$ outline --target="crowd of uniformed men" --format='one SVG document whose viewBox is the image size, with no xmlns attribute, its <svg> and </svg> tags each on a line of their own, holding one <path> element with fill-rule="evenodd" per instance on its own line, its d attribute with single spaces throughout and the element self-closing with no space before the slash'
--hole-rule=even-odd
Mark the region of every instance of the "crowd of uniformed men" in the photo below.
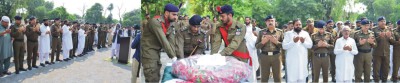
<svg viewBox="0 0 400 83">
<path fill-rule="evenodd" d="M 397 28 L 390 22 L 388 22 L 384 16 L 380 16 L 377 20 L 368 20 L 368 18 L 361 18 L 355 22 L 347 21 L 343 22 L 330 19 L 325 21 L 321 20 L 315 21 L 311 18 L 306 20 L 306 25 L 303 29 L 300 19 L 295 19 L 287 23 L 283 23 L 282 28 L 277 28 L 278 24 L 274 16 L 269 14 L 264 21 L 266 28 L 259 28 L 256 21 L 251 19 L 250 17 L 246 17 L 244 23 L 233 19 L 234 11 L 230 5 L 220 6 L 216 8 L 218 15 L 210 19 L 210 16 L 204 16 L 194 15 L 191 17 L 178 15 L 179 8 L 171 4 L 165 5 L 163 15 L 157 15 L 151 18 L 149 14 L 146 14 L 146 19 L 142 21 L 141 57 L 145 78 L 147 82 L 158 82 L 160 79 L 160 71 L 161 67 L 160 56 L 161 49 L 163 49 L 172 60 L 182 59 L 193 55 L 204 54 L 206 50 L 211 50 L 210 54 L 214 54 L 218 53 L 224 56 L 234 56 L 239 60 L 247 63 L 254 64 L 254 59 L 251 55 L 251 50 L 247 50 L 253 47 L 257 50 L 258 59 L 261 72 L 261 82 L 267 82 L 271 72 L 275 82 L 282 82 L 281 69 L 283 65 L 286 73 L 284 77 L 287 82 L 304 82 L 308 80 L 308 71 L 312 71 L 312 77 L 309 78 L 314 82 L 319 82 L 319 78 L 320 72 L 322 72 L 323 82 L 328 82 L 329 73 L 333 82 L 370 82 L 371 70 L 372 72 L 373 81 L 378 82 L 387 82 L 390 68 L 394 69 L 391 77 L 392 81 L 397 82 L 398 78 L 398 72 L 400 65 L 400 21 L 396 22 Z M 390 45 L 393 45 L 393 66 L 389 66 L 390 56 Z M 248 36 L 249 32 L 251 36 L 256 36 L 255 43 L 252 45 L 245 45 L 249 42 L 254 41 Z M 222 41 L 225 47 L 220 51 Z"/>
<path fill-rule="evenodd" d="M 20 16 L 15 16 L 12 21 L 8 16 L 1 16 L 0 37 L 0 77 L 13 74 L 9 70 L 12 56 L 15 64 L 15 74 L 18 74 L 22 71 L 28 71 L 34 68 L 39 68 L 39 65 L 43 67 L 50 65 L 55 64 L 55 62 L 67 62 L 72 59 L 83 56 L 90 52 L 94 51 L 93 45 L 97 45 L 97 49 L 111 47 L 112 43 L 117 44 L 118 37 L 122 36 L 122 34 L 117 32 L 125 31 L 134 31 L 132 27 L 123 27 L 119 24 L 93 23 L 90 24 L 76 21 L 72 22 L 58 18 L 50 19 L 44 19 L 39 22 L 37 18 L 33 16 L 28 18 L 24 19 Z M 114 56 L 118 57 L 117 53 L 110 54 L 112 60 Z M 24 62 L 26 58 L 27 67 L 24 67 Z M 36 63 L 39 57 L 39 64 Z M 134 36 L 134 34 L 129 34 L 129 36 L 132 35 Z M 114 47 L 113 50 L 118 48 Z M 135 32 L 128 32 L 133 33 Z"/>
</svg>

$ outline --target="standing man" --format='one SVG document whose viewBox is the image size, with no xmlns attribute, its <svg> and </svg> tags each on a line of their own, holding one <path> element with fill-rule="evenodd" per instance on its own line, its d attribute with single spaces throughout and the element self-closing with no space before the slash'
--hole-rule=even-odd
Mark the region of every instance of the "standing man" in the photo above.
<svg viewBox="0 0 400 83">
<path fill-rule="evenodd" d="M 100 27 L 98 27 L 97 31 L 98 29 L 97 33 L 98 31 L 98 40 L 97 47 L 98 49 L 103 48 L 105 47 L 105 43 L 104 42 L 106 41 L 103 41 L 106 37 L 103 36 L 107 33 L 103 32 L 106 30 L 104 25 L 106 24 L 100 23 Z"/>
<path fill-rule="evenodd" d="M 120 37 L 122 32 L 121 31 L 123 30 L 120 30 L 121 26 L 122 25 L 118 24 L 117 25 L 114 31 L 113 32 L 114 36 L 112 40 L 113 40 L 113 42 L 111 50 L 112 51 L 111 56 L 111 58 L 112 60 L 114 55 L 117 59 L 118 58 L 120 46 L 119 42 L 121 41 L 118 41 L 119 37 Z"/>
<path fill-rule="evenodd" d="M 204 39 L 206 35 L 203 32 L 199 31 L 201 26 L 200 25 L 203 19 L 198 15 L 195 15 L 191 17 L 189 21 L 190 26 L 188 27 L 191 27 L 187 29 L 183 31 L 182 30 L 182 35 L 184 39 L 183 47 L 184 55 L 185 58 L 190 56 L 192 55 L 203 54 L 205 46 L 206 41 L 205 43 Z"/>
<path fill-rule="evenodd" d="M 395 51 L 393 51 L 393 71 L 392 76 L 393 82 L 397 82 L 399 78 L 398 77 L 398 72 L 400 65 L 400 50 L 399 52 L 400 48 L 400 20 L 398 20 L 397 23 L 397 27 L 394 31 L 393 29 L 394 35 L 395 41 L 396 41 L 393 46 L 393 50 L 397 50 Z"/>
<path fill-rule="evenodd" d="M 387 79 L 389 71 L 390 52 L 390 48 L 389 46 L 394 43 L 394 40 L 392 32 L 386 25 L 386 21 L 385 17 L 382 16 L 378 18 L 378 26 L 375 28 L 373 30 L 377 43 L 377 47 L 374 48 L 373 53 L 373 60 L 374 58 L 373 65 L 374 63 L 373 69 L 374 81 L 377 82 L 379 82 L 381 78 L 382 80 L 382 82 L 387 82 Z M 381 75 L 383 76 L 380 76 Z"/>
<path fill-rule="evenodd" d="M 307 58 L 308 54 L 308 50 L 306 50 L 311 48 L 313 44 L 311 39 L 309 33 L 301 29 L 301 21 L 298 19 L 294 19 L 296 20 L 293 20 L 294 29 L 292 31 L 286 32 L 283 42 L 282 46 L 287 52 L 286 58 L 287 74 L 287 81 L 290 82 L 306 82 L 306 78 L 308 75 L 308 70 L 307 65 L 308 61 Z"/>
<path fill-rule="evenodd" d="M 332 78 L 332 82 L 333 82 L 337 81 L 335 79 L 335 70 L 336 72 L 335 68 L 336 70 L 335 65 L 335 57 L 336 57 L 334 53 L 333 52 L 334 49 L 333 48 L 329 48 L 329 52 L 328 52 L 330 60 L 329 59 L 330 63 L 330 69 L 329 67 L 330 71 L 330 74 Z M 337 33 L 335 29 L 334 31 L 334 21 L 332 20 L 328 20 L 327 23 L 326 28 L 326 32 L 327 32 L 331 33 L 331 37 L 334 39 L 332 39 L 333 43 L 332 45 L 336 43 L 335 42 L 337 38 L 336 39 Z"/>
<path fill-rule="evenodd" d="M 174 57 L 176 56 L 175 50 L 170 43 L 167 38 L 167 33 L 169 29 L 173 27 L 169 26 L 171 23 L 176 21 L 179 10 L 179 8 L 172 4 L 167 4 L 164 8 L 164 15 L 160 16 L 154 16 L 154 18 L 150 20 L 149 19 L 148 27 L 144 28 L 143 29 L 141 43 L 141 49 L 142 57 L 141 62 L 142 60 L 143 69 L 146 80 L 146 82 L 159 82 L 160 80 L 160 71 L 161 67 L 160 56 L 160 49 L 164 49 L 168 56 L 174 60 L 174 61 L 178 58 Z M 171 32 L 175 33 L 175 30 Z"/>
<path fill-rule="evenodd" d="M 63 60 L 65 61 L 69 61 L 70 49 L 71 51 L 73 47 L 72 40 L 72 34 L 69 22 L 66 19 L 63 23 L 64 25 L 62 27 L 62 43 L 63 53 L 62 51 L 63 55 Z"/>
<path fill-rule="evenodd" d="M 250 58 L 250 54 L 249 53 L 246 45 L 246 41 L 244 41 L 244 37 L 246 33 L 246 27 L 240 22 L 233 19 L 234 13 L 234 11 L 230 5 L 225 5 L 221 7 L 219 6 L 217 7 L 217 11 L 222 22 L 221 24 L 218 24 L 215 33 L 211 48 L 212 49 L 210 54 L 215 54 L 219 52 L 220 55 L 225 56 L 232 56 L 236 58 L 240 61 L 247 63 Z M 219 51 L 221 44 L 223 40 L 225 44 L 225 48 L 220 52 Z"/>
<path fill-rule="evenodd" d="M 370 24 L 368 20 L 365 20 L 361 21 L 361 29 L 354 34 L 354 38 L 356 42 L 359 53 L 354 57 L 355 75 L 355 82 L 363 82 L 361 78 L 364 73 L 364 82 L 370 82 L 370 76 L 372 60 L 372 48 L 376 47 L 375 39 L 374 34 L 373 32 L 369 30 Z"/>
<path fill-rule="evenodd" d="M 84 50 L 85 44 L 86 39 L 85 38 L 86 34 L 84 30 L 85 27 L 78 27 L 81 25 L 78 25 L 77 29 L 79 29 L 78 34 L 78 45 L 75 55 L 82 56 L 84 55 L 82 54 Z"/>
<path fill-rule="evenodd" d="M 313 45 L 312 49 L 314 53 L 312 57 L 312 69 L 313 69 L 312 71 L 314 75 L 313 76 L 313 82 L 319 82 L 319 79 L 320 71 L 322 68 L 323 82 L 328 82 L 328 74 L 330 62 L 330 58 L 328 55 L 329 52 L 333 47 L 334 38 L 332 37 L 331 33 L 325 31 L 324 27 L 326 23 L 324 21 L 320 20 L 315 23 L 314 27 L 318 29 L 318 32 L 312 34 L 311 39 L 312 39 Z"/>
<path fill-rule="evenodd" d="M 41 45 L 37 47 L 39 47 L 39 55 L 40 65 L 44 67 L 45 67 L 45 64 L 51 64 L 48 61 L 49 55 L 51 48 L 50 50 L 50 45 L 47 44 L 50 44 L 50 36 L 51 32 L 50 31 L 48 19 L 43 19 L 43 24 L 40 28 L 40 32 L 41 32 L 39 39 L 40 39 L 39 42 L 40 40 L 39 45 Z"/>
<path fill-rule="evenodd" d="M 257 50 L 261 50 L 260 58 L 261 74 L 261 82 L 268 82 L 268 81 L 270 74 L 270 69 L 272 69 L 274 80 L 274 82 L 281 82 L 281 65 L 282 67 L 281 58 L 281 52 L 283 36 L 283 31 L 279 29 L 276 28 L 275 25 L 276 24 L 275 19 L 273 15 L 270 15 L 265 18 L 265 22 L 267 26 L 267 28 L 260 31 L 257 37 L 256 43 L 255 47 L 256 45 Z M 254 57 L 258 57 L 256 56 L 251 56 Z"/>
<path fill-rule="evenodd" d="M 31 70 L 33 66 L 33 68 L 38 68 L 38 66 L 36 66 L 36 63 L 38 55 L 38 38 L 41 33 L 39 29 L 40 29 L 40 24 L 37 23 L 36 17 L 30 17 L 29 20 L 30 21 L 28 26 L 27 26 L 25 34 L 26 34 L 27 40 L 27 56 L 28 70 Z"/>
<path fill-rule="evenodd" d="M 0 77 L 2 77 L 6 75 L 11 75 L 11 72 L 8 71 L 8 69 L 10 65 L 10 60 L 13 55 L 12 54 L 12 40 L 10 35 L 11 31 L 12 30 L 8 28 L 10 22 L 10 18 L 6 16 L 2 16 L 1 20 L 0 33 L 0 64 Z"/>
<path fill-rule="evenodd" d="M 62 41 L 61 40 L 61 36 L 63 32 L 62 27 L 61 29 L 61 25 L 60 18 L 56 18 L 54 19 L 55 23 L 55 24 L 51 26 L 51 34 L 52 38 L 51 45 L 52 50 L 51 55 L 51 64 L 52 64 L 56 63 L 54 61 L 55 53 L 56 55 L 56 61 L 62 62 L 61 61 L 63 60 L 60 60 L 60 59 L 61 45 Z"/>
<path fill-rule="evenodd" d="M 256 82 L 257 80 L 257 78 L 256 73 L 259 68 L 259 61 L 257 51 L 257 49 L 255 45 L 257 40 L 257 34 L 256 34 L 254 29 L 256 29 L 252 26 L 251 22 L 251 18 L 249 17 L 245 17 L 245 22 L 246 32 L 245 36 L 246 44 L 247 47 L 252 60 L 251 59 L 252 67 L 252 74 L 249 78 L 249 82 Z"/>
<path fill-rule="evenodd" d="M 16 16 L 14 17 L 15 21 L 15 24 L 10 27 L 11 29 L 11 35 L 14 40 L 13 43 L 14 59 L 16 74 L 19 74 L 19 71 L 25 71 L 27 70 L 23 68 L 24 55 L 25 51 L 24 37 L 25 27 L 21 22 L 22 17 L 20 16 Z"/>
<path fill-rule="evenodd" d="M 74 22 L 73 23 L 72 29 L 71 33 L 72 31 L 72 35 L 73 49 L 71 50 L 72 52 L 70 54 L 70 58 L 76 57 L 78 55 L 75 55 L 78 45 L 78 32 L 80 24 L 79 25 L 76 21 Z"/>
<path fill-rule="evenodd" d="M 336 82 L 352 82 L 352 79 L 354 75 L 354 68 L 353 61 L 354 55 L 358 54 L 358 52 L 355 40 L 353 38 L 349 37 L 352 30 L 347 26 L 346 26 L 341 30 L 343 37 L 338 38 L 335 45 L 334 52 L 336 56 L 335 62 L 336 66 Z"/>
</svg>

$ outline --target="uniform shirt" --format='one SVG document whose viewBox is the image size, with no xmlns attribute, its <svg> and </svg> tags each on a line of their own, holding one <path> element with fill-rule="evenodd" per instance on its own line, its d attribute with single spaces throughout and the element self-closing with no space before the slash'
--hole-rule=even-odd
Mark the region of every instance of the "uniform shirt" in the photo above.
<svg viewBox="0 0 400 83">
<path fill-rule="evenodd" d="M 34 31 L 35 26 L 36 27 L 39 28 L 40 25 L 39 24 L 33 25 L 31 24 L 27 26 L 25 33 L 27 37 L 27 40 L 30 42 L 37 42 L 38 40 L 39 35 L 41 34 L 40 30 L 38 31 Z"/>
<path fill-rule="evenodd" d="M 51 28 L 51 35 L 54 37 L 60 37 L 62 33 L 57 31 L 61 29 L 61 26 L 56 24 L 54 25 L 52 25 Z"/>
<path fill-rule="evenodd" d="M 332 36 L 332 34 L 328 32 L 324 32 L 322 35 L 320 32 L 317 32 L 313 34 L 312 33 L 311 38 L 313 42 L 313 46 L 312 48 L 314 51 L 314 53 L 326 53 L 330 52 L 330 49 L 333 49 L 334 39 Z M 327 47 L 318 47 L 318 42 L 321 41 L 328 43 L 326 44 L 328 44 Z"/>
<path fill-rule="evenodd" d="M 393 38 L 390 38 L 386 37 L 386 34 L 383 38 L 378 35 L 382 32 L 387 32 L 392 30 L 387 29 L 389 28 L 385 26 L 385 28 L 377 27 L 373 29 L 373 30 L 377 44 L 377 45 L 374 49 L 376 50 L 373 50 L 373 55 L 378 56 L 389 56 L 390 48 L 389 46 L 394 43 L 394 42 Z"/>
<path fill-rule="evenodd" d="M 184 44 L 183 48 L 185 57 L 191 56 L 190 55 L 190 53 L 196 48 L 196 49 L 192 55 L 201 54 L 203 54 L 205 46 L 205 42 L 204 40 L 205 34 L 201 32 L 196 33 L 192 33 L 190 29 L 188 29 L 182 32 L 184 33 L 182 34 L 184 39 Z M 197 48 L 195 47 L 197 46 Z"/>
<path fill-rule="evenodd" d="M 280 51 L 282 47 L 282 43 L 281 43 L 283 40 L 283 31 L 279 29 L 276 29 L 272 31 L 272 32 L 267 29 L 264 29 L 260 31 L 257 38 L 256 43 L 256 47 L 257 49 L 261 49 L 261 51 L 265 52 L 269 52 Z M 275 37 L 278 41 L 278 43 L 276 44 L 272 43 L 274 42 L 269 41 L 264 44 L 261 43 L 263 36 L 265 36 L 268 35 Z"/>
<path fill-rule="evenodd" d="M 9 28 L 11 28 L 11 35 L 14 39 L 14 40 L 18 41 L 23 42 L 24 38 L 24 32 L 19 32 L 18 29 L 23 25 L 19 25 L 15 24 L 16 25 L 13 25 Z"/>
<path fill-rule="evenodd" d="M 375 38 L 374 34 L 375 33 L 369 30 L 368 31 L 367 33 L 363 33 L 362 30 L 358 30 L 360 31 L 355 32 L 354 37 L 354 39 L 357 45 L 357 48 L 360 50 L 370 50 L 374 47 L 376 47 L 376 44 L 372 44 L 368 43 L 368 39 L 369 37 L 373 37 Z M 366 39 L 366 41 L 362 46 L 360 43 L 360 39 Z"/>
</svg>

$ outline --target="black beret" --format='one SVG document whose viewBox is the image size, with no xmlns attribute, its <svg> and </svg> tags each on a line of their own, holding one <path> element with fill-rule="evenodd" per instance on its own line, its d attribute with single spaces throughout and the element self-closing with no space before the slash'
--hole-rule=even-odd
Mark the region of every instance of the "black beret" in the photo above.
<svg viewBox="0 0 400 83">
<path fill-rule="evenodd" d="M 272 19 L 276 18 L 272 15 L 268 15 L 265 19 L 265 21 L 271 19 Z"/>
<path fill-rule="evenodd" d="M 29 18 L 30 21 L 36 19 L 36 17 L 32 16 Z"/>
<path fill-rule="evenodd" d="M 89 24 L 87 21 L 85 24 Z"/>
<path fill-rule="evenodd" d="M 15 16 L 14 19 L 17 20 L 21 20 L 23 18 L 20 16 Z"/>
<path fill-rule="evenodd" d="M 169 3 L 164 7 L 164 11 L 175 12 L 179 12 L 179 8 L 174 5 L 170 3 Z"/>
<path fill-rule="evenodd" d="M 347 25 L 350 24 L 350 21 L 348 20 L 343 24 Z"/>
<path fill-rule="evenodd" d="M 386 20 L 384 16 L 382 16 L 378 18 L 378 21 L 385 20 Z"/>
<path fill-rule="evenodd" d="M 49 20 L 45 18 L 44 20 L 43 18 L 43 22 L 47 21 Z"/>
<path fill-rule="evenodd" d="M 365 19 L 366 20 L 362 20 L 361 23 L 362 25 L 369 24 L 370 24 L 370 21 Z"/>
<path fill-rule="evenodd" d="M 332 20 L 328 20 L 327 23 L 332 23 L 334 21 Z"/>
<path fill-rule="evenodd" d="M 202 20 L 201 16 L 197 15 L 192 16 L 189 20 L 189 24 L 192 25 L 200 25 L 200 24 Z"/>
<path fill-rule="evenodd" d="M 219 6 L 217 7 L 217 11 L 219 14 L 226 13 L 232 13 L 233 15 L 233 10 L 231 6 L 229 5 L 225 5 L 221 7 Z"/>
<path fill-rule="evenodd" d="M 397 25 L 400 25 L 400 20 L 398 20 L 397 23 Z"/>
<path fill-rule="evenodd" d="M 324 27 L 326 24 L 326 22 L 322 20 L 319 20 L 321 21 L 316 21 L 318 22 L 314 23 L 314 27 L 319 28 L 324 28 Z"/>
<path fill-rule="evenodd" d="M 356 23 L 361 23 L 361 20 L 357 20 Z"/>
<path fill-rule="evenodd" d="M 61 19 L 60 18 L 56 18 L 53 20 L 57 21 Z"/>
</svg>

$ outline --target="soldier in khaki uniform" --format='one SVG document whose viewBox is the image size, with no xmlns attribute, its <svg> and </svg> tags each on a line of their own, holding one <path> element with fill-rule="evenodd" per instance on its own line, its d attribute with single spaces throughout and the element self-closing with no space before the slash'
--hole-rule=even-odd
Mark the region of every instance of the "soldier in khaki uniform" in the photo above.
<svg viewBox="0 0 400 83">
<path fill-rule="evenodd" d="M 90 29 L 89 31 L 90 24 L 89 23 L 85 23 L 84 30 L 85 30 L 85 34 L 87 34 L 87 36 L 85 38 L 85 44 L 84 51 L 83 55 L 87 54 L 88 51 L 89 53 L 89 44 L 90 40 L 89 42 L 90 37 L 89 33 L 90 35 Z"/>
<path fill-rule="evenodd" d="M 400 65 L 400 50 L 399 52 L 400 48 L 400 20 L 398 20 L 397 23 L 397 28 L 393 30 L 394 37 L 396 42 L 395 42 L 393 46 L 393 50 L 396 50 L 394 51 L 393 52 L 393 68 L 392 66 L 393 70 L 392 75 L 393 82 L 397 82 L 399 78 L 396 76 L 398 76 L 398 72 Z"/>
<path fill-rule="evenodd" d="M 36 17 L 30 17 L 29 20 L 30 22 L 26 29 L 25 34 L 27 38 L 27 58 L 28 70 L 31 70 L 33 66 L 33 68 L 38 68 L 37 64 L 36 66 L 36 62 L 38 55 L 38 38 L 41 33 L 40 33 L 39 29 L 40 25 L 36 22 Z"/>
<path fill-rule="evenodd" d="M 329 55 L 330 49 L 333 49 L 334 39 L 330 33 L 326 31 L 325 32 L 324 26 L 327 24 L 323 21 L 321 20 L 317 22 L 314 24 L 315 28 L 318 28 L 318 32 L 313 33 L 311 36 L 311 38 L 313 42 L 313 46 L 311 50 L 313 50 L 312 63 L 312 71 L 314 75 L 313 76 L 313 82 L 319 82 L 320 69 L 321 70 L 322 68 L 323 82 L 328 82 L 328 76 L 330 61 L 329 62 L 330 58 Z"/>
<path fill-rule="evenodd" d="M 385 17 L 381 16 L 383 17 L 378 18 L 378 27 L 374 28 L 373 30 L 375 38 L 377 42 L 377 47 L 374 48 L 373 53 L 373 74 L 374 80 L 375 82 L 379 82 L 381 78 L 382 82 L 387 82 L 388 72 L 389 74 L 389 69 L 390 55 L 389 57 L 390 48 L 389 46 L 394 43 L 394 40 L 393 35 L 390 29 L 387 28 L 386 23 Z"/>
<path fill-rule="evenodd" d="M 89 49 L 90 51 L 94 51 L 93 46 L 93 45 L 95 41 L 94 42 L 96 30 L 97 26 L 94 22 L 90 28 L 89 26 L 89 32 L 90 30 L 89 36 L 90 34 L 89 45 Z M 97 44 L 98 44 L 98 43 L 97 42 Z"/>
<path fill-rule="evenodd" d="M 79 26 L 78 22 L 74 21 L 76 22 L 73 22 L 72 32 L 71 30 L 72 34 L 73 49 L 71 50 L 72 52 L 70 54 L 70 58 L 76 57 L 76 55 L 75 55 L 78 45 L 78 34 Z"/>
<path fill-rule="evenodd" d="M 177 18 L 178 13 L 180 9 L 172 4 L 167 4 L 164 9 L 164 15 L 160 16 L 156 16 L 148 22 L 148 27 L 144 27 L 142 32 L 141 47 L 141 51 L 142 55 L 141 59 L 143 67 L 143 71 L 146 79 L 145 81 L 148 82 L 159 82 L 160 80 L 160 71 L 161 67 L 160 56 L 160 49 L 164 49 L 167 54 L 169 58 L 171 58 L 174 60 L 178 59 L 174 56 L 176 56 L 175 50 L 172 46 L 168 38 L 171 36 L 175 35 L 174 27 L 170 26 Z"/>
<path fill-rule="evenodd" d="M 105 44 L 106 40 L 105 42 L 106 36 L 107 32 L 106 34 L 107 26 L 106 28 L 105 24 L 101 23 L 101 25 L 102 26 L 98 27 L 98 40 L 99 38 L 97 47 L 98 49 L 101 48 L 105 48 Z"/>
<path fill-rule="evenodd" d="M 184 52 L 184 56 L 185 58 L 190 56 L 193 55 L 199 54 L 203 54 L 205 46 L 206 41 L 205 43 L 204 39 L 206 35 L 202 32 L 198 30 L 200 30 L 200 24 L 202 20 L 202 19 L 199 15 L 195 15 L 191 17 L 189 21 L 190 24 L 189 28 L 183 31 L 182 30 L 182 35 L 184 39 L 184 44 L 183 48 Z"/>
<path fill-rule="evenodd" d="M 216 29 L 214 37 L 212 41 L 211 48 L 212 49 L 210 54 L 213 54 L 218 53 L 219 49 L 220 49 L 221 43 L 223 40 L 225 44 L 225 48 L 220 52 L 219 53 L 220 54 L 223 56 L 231 56 L 235 57 L 239 60 L 245 62 L 247 62 L 250 57 L 249 53 L 247 49 L 246 42 L 244 39 L 245 33 L 246 33 L 246 29 L 245 25 L 240 22 L 233 19 L 233 15 L 234 15 L 232 7 L 230 5 L 226 5 L 221 7 L 218 6 L 217 9 L 220 18 L 222 22 L 221 24 L 218 24 Z"/>
<path fill-rule="evenodd" d="M 24 58 L 25 48 L 24 37 L 25 27 L 21 22 L 22 17 L 20 16 L 16 16 L 14 17 L 15 21 L 15 24 L 10 27 L 11 29 L 11 37 L 14 38 L 13 46 L 14 54 L 14 59 L 16 74 L 19 74 L 19 71 L 25 71 L 27 70 L 23 68 L 23 64 Z M 2 41 L 0 42 L 5 42 L 3 41 Z"/>
<path fill-rule="evenodd" d="M 328 52 L 330 59 L 330 72 L 332 79 L 333 82 L 337 81 L 335 79 L 335 73 L 336 69 L 335 60 L 336 55 L 333 53 L 334 49 L 335 48 L 329 48 L 329 54 Z M 331 34 L 333 38 L 333 41 L 334 45 L 337 38 L 336 35 L 337 37 L 337 33 L 335 29 L 334 31 L 334 24 L 335 24 L 333 20 L 328 20 L 327 23 L 326 28 L 326 32 L 332 33 Z"/>
<path fill-rule="evenodd" d="M 259 58 L 261 69 L 261 82 L 268 82 L 268 81 L 270 74 L 270 69 L 272 69 L 274 80 L 274 82 L 281 82 L 281 68 L 282 64 L 281 59 L 281 52 L 283 37 L 283 31 L 275 27 L 275 19 L 273 15 L 270 15 L 265 18 L 265 22 L 267 26 L 267 28 L 260 31 L 258 34 L 256 42 L 256 48 L 261 50 L 261 53 Z"/>
<path fill-rule="evenodd" d="M 354 55 L 355 76 L 355 82 L 363 82 L 361 78 L 361 77 L 364 73 L 364 82 L 370 82 L 370 78 L 371 74 L 370 75 L 371 70 L 372 60 L 372 48 L 376 47 L 375 39 L 374 34 L 373 32 L 369 30 L 370 24 L 368 20 L 363 20 L 361 23 L 361 30 L 355 32 L 354 37 L 355 40 L 357 45 L 358 53 L 355 57 Z"/>
<path fill-rule="evenodd" d="M 54 61 L 55 53 L 56 55 L 56 61 L 62 62 L 60 61 L 63 61 L 59 59 L 61 50 L 61 40 L 62 30 L 61 25 L 60 21 L 61 22 L 59 18 L 56 18 L 55 20 L 54 18 L 55 24 L 51 26 L 51 36 L 52 36 L 51 40 L 52 38 L 51 45 L 52 50 L 51 55 L 51 64 L 52 64 L 56 63 Z"/>
</svg>

